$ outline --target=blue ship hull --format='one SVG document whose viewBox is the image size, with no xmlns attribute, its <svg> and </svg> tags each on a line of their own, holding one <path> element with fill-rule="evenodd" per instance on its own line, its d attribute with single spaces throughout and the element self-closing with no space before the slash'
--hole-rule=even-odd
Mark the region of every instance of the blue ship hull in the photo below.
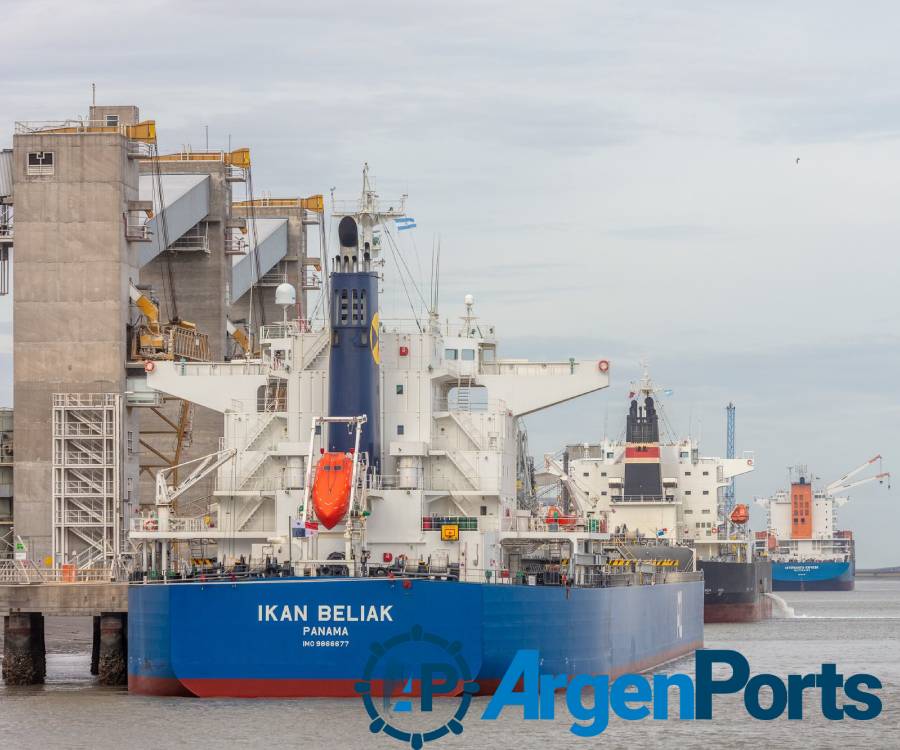
<svg viewBox="0 0 900 750">
<path fill-rule="evenodd" d="M 392 675 L 377 672 L 365 677 L 365 665 L 380 643 L 418 627 L 456 645 L 483 693 L 494 690 L 518 649 L 539 649 L 543 672 L 617 674 L 645 670 L 703 646 L 703 581 L 603 588 L 576 588 L 466 583 L 449 581 L 342 578 L 306 578 L 228 582 L 131 585 L 129 592 L 128 645 L 129 690 L 142 694 L 248 697 L 354 696 L 358 680 L 387 681 Z"/>
<path fill-rule="evenodd" d="M 850 590 L 854 589 L 855 569 L 855 563 L 851 560 L 846 562 L 781 562 L 772 564 L 772 582 L 774 591 L 805 591 Z"/>
</svg>

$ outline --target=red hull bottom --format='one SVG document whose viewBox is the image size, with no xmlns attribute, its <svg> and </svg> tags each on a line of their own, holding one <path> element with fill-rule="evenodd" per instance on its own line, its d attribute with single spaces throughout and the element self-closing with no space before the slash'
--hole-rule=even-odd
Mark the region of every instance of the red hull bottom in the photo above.
<svg viewBox="0 0 900 750">
<path fill-rule="evenodd" d="M 705 604 L 704 609 L 704 623 L 744 623 L 761 621 L 772 617 L 772 601 L 770 597 L 761 594 L 755 603 L 739 603 Z"/>
<path fill-rule="evenodd" d="M 283 680 L 249 679 L 203 679 L 151 678 L 129 675 L 128 691 L 136 694 L 160 696 L 186 696 L 206 698 L 263 698 L 358 697 L 355 687 L 357 679 Z M 703 647 L 702 640 L 666 652 L 650 659 L 639 660 L 623 667 L 609 677 L 613 680 L 621 674 L 642 672 L 664 663 L 683 656 Z M 480 695 L 492 695 L 500 682 L 500 678 L 479 680 Z M 377 686 L 372 694 L 381 695 Z"/>
</svg>

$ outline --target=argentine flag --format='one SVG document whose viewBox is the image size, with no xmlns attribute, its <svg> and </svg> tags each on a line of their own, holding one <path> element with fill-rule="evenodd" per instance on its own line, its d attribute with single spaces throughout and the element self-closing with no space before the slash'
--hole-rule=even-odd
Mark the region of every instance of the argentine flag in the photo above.
<svg viewBox="0 0 900 750">
<path fill-rule="evenodd" d="M 414 218 L 410 217 L 402 217 L 394 219 L 396 229 L 398 232 L 416 228 L 416 223 Z"/>
</svg>

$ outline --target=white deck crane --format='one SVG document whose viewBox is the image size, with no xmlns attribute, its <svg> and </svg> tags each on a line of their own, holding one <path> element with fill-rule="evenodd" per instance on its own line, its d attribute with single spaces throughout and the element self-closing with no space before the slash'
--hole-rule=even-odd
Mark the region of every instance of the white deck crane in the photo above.
<svg viewBox="0 0 900 750">
<path fill-rule="evenodd" d="M 836 491 L 841 491 L 873 481 L 878 480 L 882 482 L 886 479 L 890 478 L 890 472 L 880 472 L 876 475 L 849 483 L 847 481 L 878 461 L 880 471 L 882 456 L 878 454 L 825 487 L 825 493 L 829 495 Z"/>
<path fill-rule="evenodd" d="M 158 528 L 162 545 L 161 556 L 161 569 L 167 572 L 168 558 L 168 550 L 171 540 L 164 535 L 170 531 L 171 511 L 175 500 L 203 479 L 235 456 L 237 452 L 235 449 L 227 449 L 170 467 L 163 468 L 156 473 L 156 485 L 155 502 L 158 518 Z M 192 466 L 194 467 L 188 476 L 175 486 L 168 485 L 168 477 L 177 471 Z"/>
</svg>

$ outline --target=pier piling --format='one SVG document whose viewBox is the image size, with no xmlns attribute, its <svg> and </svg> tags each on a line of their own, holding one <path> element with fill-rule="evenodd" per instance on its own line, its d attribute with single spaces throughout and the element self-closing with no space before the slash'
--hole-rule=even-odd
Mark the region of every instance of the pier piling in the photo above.
<svg viewBox="0 0 900 750">
<path fill-rule="evenodd" d="M 97 672 L 99 682 L 104 685 L 127 685 L 127 613 L 102 613 L 99 618 L 99 629 L 95 627 L 95 644 L 99 641 L 99 646 L 95 645 L 95 649 L 97 653 Z"/>
<path fill-rule="evenodd" d="M 46 674 L 46 661 L 44 631 L 44 616 L 40 613 L 12 613 L 4 617 L 4 655 L 2 677 L 6 685 L 28 685 L 43 684 Z"/>
</svg>

